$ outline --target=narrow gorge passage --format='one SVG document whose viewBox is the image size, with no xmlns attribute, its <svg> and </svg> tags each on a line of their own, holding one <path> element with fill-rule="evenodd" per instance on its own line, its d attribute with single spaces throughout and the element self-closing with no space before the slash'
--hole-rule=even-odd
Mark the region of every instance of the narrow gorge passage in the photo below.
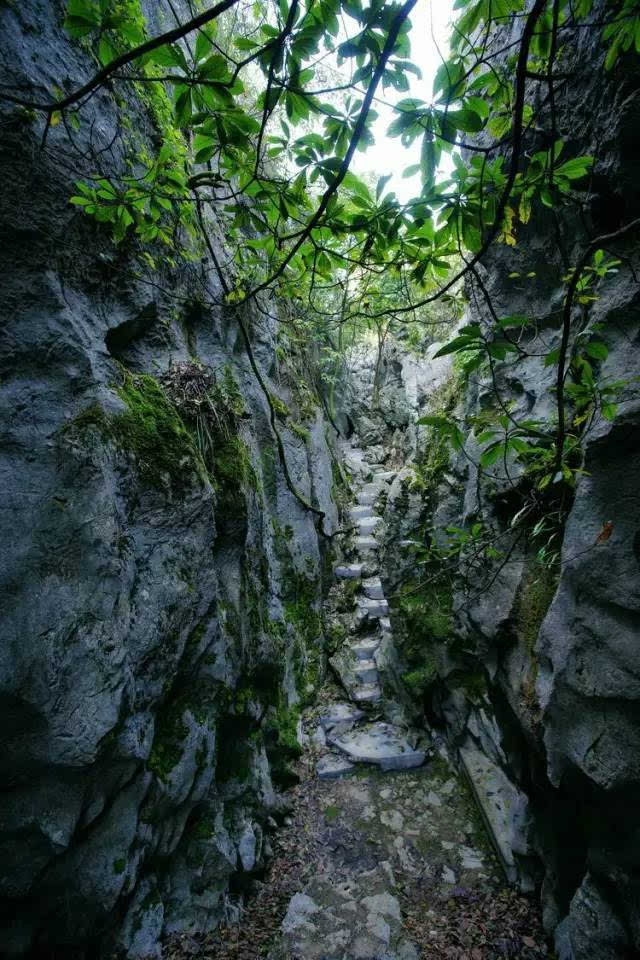
<svg viewBox="0 0 640 960">
<path fill-rule="evenodd" d="M 0 0 L 0 664 L 0 960 L 640 960 L 640 0 Z"/>
<path fill-rule="evenodd" d="M 478 957 L 480 947 L 492 956 L 528 960 L 549 956 L 538 911 L 531 901 L 505 886 L 505 877 L 468 786 L 441 736 L 400 722 L 402 709 L 383 684 L 375 661 L 381 646 L 393 647 L 393 632 L 379 571 L 380 532 L 384 521 L 376 509 L 385 501 L 396 472 L 366 461 L 367 450 L 344 443 L 341 453 L 352 475 L 353 502 L 346 512 L 353 525 L 338 548 L 343 557 L 335 567 L 335 582 L 326 602 L 326 619 L 345 638 L 331 659 L 333 669 L 314 704 L 302 717 L 300 738 L 304 751 L 296 768 L 302 782 L 288 793 L 292 809 L 275 841 L 275 857 L 263 882 L 256 883 L 242 918 L 213 937 L 202 956 L 243 960 L 407 960 Z"/>
</svg>

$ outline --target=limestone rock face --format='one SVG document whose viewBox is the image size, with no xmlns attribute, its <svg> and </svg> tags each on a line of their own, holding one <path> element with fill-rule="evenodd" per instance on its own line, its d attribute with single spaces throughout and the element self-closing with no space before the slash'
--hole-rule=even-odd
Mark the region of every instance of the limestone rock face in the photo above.
<svg viewBox="0 0 640 960">
<path fill-rule="evenodd" d="M 94 171 L 93 162 L 71 149 L 61 124 L 49 131 L 46 151 L 40 150 L 41 126 L 13 108 L 3 114 L 0 270 L 2 277 L 0 484 L 4 493 L 0 561 L 0 720 L 3 732 L 0 747 L 0 938 L 3 956 L 86 947 L 92 956 L 118 946 L 130 957 L 156 956 L 160 936 L 169 932 L 209 928 L 234 909 L 228 891 L 231 877 L 264 866 L 264 834 L 281 809 L 275 786 L 286 779 L 286 758 L 295 752 L 296 704 L 323 670 L 320 604 L 326 541 L 287 487 L 269 423 L 268 405 L 249 367 L 234 314 L 220 307 L 220 285 L 208 261 L 171 268 L 158 250 L 155 270 L 144 264 L 133 240 L 115 249 L 109 231 L 68 204 L 76 179 Z M 96 65 L 61 29 L 66 3 L 28 1 L 0 8 L 0 79 L 40 97 L 56 83 L 81 84 Z M 195 361 L 238 394 L 244 409 L 212 452 L 201 451 L 192 425 L 177 412 L 162 376 Z M 301 492 L 326 512 L 325 530 L 335 529 L 336 512 L 331 500 L 331 460 L 325 423 L 318 412 L 308 423 L 308 441 L 281 424 L 289 470 Z M 123 152 L 113 98 L 103 90 L 88 103 L 74 137 L 80 151 L 93 147 L 107 172 L 122 168 Z M 245 314 L 265 379 L 274 371 L 276 329 Z M 143 142 L 157 135 L 143 104 L 130 102 Z M 296 393 L 279 391 L 296 416 Z"/>
</svg>

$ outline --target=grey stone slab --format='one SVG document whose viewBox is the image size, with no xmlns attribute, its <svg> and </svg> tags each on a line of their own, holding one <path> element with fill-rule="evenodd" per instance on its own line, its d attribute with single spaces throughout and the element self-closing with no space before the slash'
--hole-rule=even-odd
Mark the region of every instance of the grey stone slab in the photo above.
<svg viewBox="0 0 640 960">
<path fill-rule="evenodd" d="M 346 775 L 354 770 L 354 764 L 345 758 L 332 755 L 327 755 L 320 760 L 316 765 L 316 773 L 319 779 L 336 779 Z"/>
<path fill-rule="evenodd" d="M 363 640 L 357 643 L 353 644 L 351 648 L 357 660 L 367 660 L 373 658 L 374 655 L 379 646 L 379 640 L 375 638 Z"/>
<path fill-rule="evenodd" d="M 370 599 L 366 597 L 357 598 L 357 605 L 359 614 L 362 619 L 374 619 L 385 618 L 389 612 L 389 608 L 386 599 Z"/>
<path fill-rule="evenodd" d="M 396 475 L 396 471 L 390 470 L 384 471 L 378 471 L 380 472 L 374 470 L 373 477 L 373 482 L 380 482 L 389 483 L 394 479 Z"/>
<path fill-rule="evenodd" d="M 423 765 L 426 759 L 426 753 L 422 751 L 411 751 L 398 756 L 384 759 L 380 761 L 380 766 L 382 770 L 389 772 L 415 768 Z"/>
<path fill-rule="evenodd" d="M 349 516 L 351 520 L 358 523 L 362 520 L 374 516 L 374 509 L 372 504 L 362 504 L 354 507 L 349 510 Z"/>
<path fill-rule="evenodd" d="M 384 593 L 382 583 L 380 577 L 372 577 L 362 581 L 362 588 L 366 597 L 377 600 L 384 600 Z"/>
<path fill-rule="evenodd" d="M 365 536 L 373 533 L 380 525 L 383 521 L 382 517 L 374 515 L 358 519 L 359 534 Z"/>
<path fill-rule="evenodd" d="M 485 755 L 473 747 L 464 747 L 459 750 L 459 755 L 463 769 L 470 783 L 476 800 L 507 877 L 512 882 L 516 880 L 517 873 L 511 845 L 511 832 L 510 825 L 512 808 L 517 805 L 519 792 L 502 770 Z"/>
<path fill-rule="evenodd" d="M 377 550 L 380 546 L 378 542 L 374 537 L 368 536 L 357 536 L 354 541 L 354 546 L 357 553 L 362 554 L 368 554 Z"/>
<path fill-rule="evenodd" d="M 370 684 L 372 685 L 365 685 L 353 691 L 353 699 L 359 703 L 371 703 L 379 701 L 381 698 L 381 689 L 376 685 Z"/>
<path fill-rule="evenodd" d="M 372 495 L 377 498 L 382 491 L 386 489 L 386 485 L 381 482 L 370 482 L 363 485 L 360 492 L 363 494 Z"/>
<path fill-rule="evenodd" d="M 380 765 L 384 770 L 407 769 L 421 765 L 425 759 L 425 752 L 415 751 L 403 730 L 388 723 L 379 722 L 365 725 L 342 735 L 330 737 L 329 742 L 343 752 L 353 761 Z"/>
<path fill-rule="evenodd" d="M 339 579 L 358 579 L 362 576 L 363 570 L 363 564 L 359 563 L 340 565 L 335 567 L 334 572 L 335 577 Z"/>
<path fill-rule="evenodd" d="M 336 703 L 330 707 L 327 713 L 319 717 L 318 721 L 324 730 L 327 731 L 339 724 L 351 722 L 356 723 L 366 715 L 361 711 L 357 709 L 353 704 L 341 703 Z"/>
<path fill-rule="evenodd" d="M 359 683 L 378 683 L 378 670 L 374 660 L 360 660 L 355 668 L 355 675 Z"/>
</svg>

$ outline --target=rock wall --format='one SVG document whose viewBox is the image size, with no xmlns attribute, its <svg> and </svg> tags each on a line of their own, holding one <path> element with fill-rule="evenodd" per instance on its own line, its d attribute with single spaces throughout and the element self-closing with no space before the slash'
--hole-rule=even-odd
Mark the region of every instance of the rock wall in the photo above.
<svg viewBox="0 0 640 960">
<path fill-rule="evenodd" d="M 403 427 L 404 444 L 393 441 L 410 463 L 395 479 L 386 504 L 385 594 L 391 598 L 398 583 L 420 579 L 410 541 L 426 543 L 449 525 L 468 526 L 483 515 L 510 559 L 494 579 L 478 577 L 479 590 L 422 590 L 415 603 L 397 601 L 391 615 L 402 662 L 394 669 L 415 712 L 448 737 L 477 791 L 508 876 L 542 897 L 546 924 L 561 960 L 627 960 L 640 952 L 640 838 L 637 811 L 640 794 L 640 689 L 638 685 L 638 638 L 640 634 L 640 408 L 633 382 L 640 368 L 640 294 L 638 288 L 638 234 L 606 246 L 609 254 L 622 260 L 621 270 L 601 283 L 586 328 L 608 344 L 609 356 L 594 367 L 603 380 L 630 380 L 614 422 L 600 418 L 586 436 L 583 469 L 563 532 L 559 575 L 536 568 L 533 555 L 509 533 L 509 521 L 519 504 L 517 467 L 508 478 L 498 465 L 494 482 L 480 481 L 474 465 L 480 450 L 471 437 L 461 456 L 451 457 L 427 428 L 414 443 L 412 425 Z M 563 69 L 568 75 L 557 123 L 569 157 L 589 153 L 597 156 L 590 185 L 595 195 L 584 217 L 570 215 L 561 225 L 569 263 L 588 238 L 612 232 L 640 215 L 638 154 L 633 145 L 640 109 L 640 78 L 632 55 L 607 75 L 601 68 L 604 54 L 597 31 L 581 31 L 576 46 L 563 51 Z M 530 222 L 517 228 L 517 247 L 495 245 L 480 269 L 498 316 L 522 314 L 537 318 L 537 330 L 521 341 L 535 356 L 495 365 L 496 383 L 514 417 L 553 421 L 555 368 L 543 366 L 541 355 L 558 345 L 565 266 L 554 244 L 552 213 L 535 205 Z M 467 381 L 451 367 L 433 384 L 429 356 L 417 365 L 425 385 L 417 391 L 412 358 L 403 363 L 396 358 L 387 368 L 392 392 L 398 392 L 398 375 L 413 411 L 482 418 L 496 401 L 491 375 L 475 372 Z M 469 320 L 487 319 L 482 299 L 470 293 Z M 392 457 L 389 441 L 396 424 L 379 427 L 380 441 Z M 614 524 L 611 538 L 595 547 L 598 535 L 607 519 Z M 371 420 L 363 402 L 354 404 L 356 428 L 359 416 Z M 529 142 L 531 152 L 545 147 L 543 140 Z"/>
<path fill-rule="evenodd" d="M 235 910 L 244 886 L 269 854 L 268 834 L 284 813 L 277 788 L 288 782 L 287 760 L 297 754 L 297 705 L 311 693 L 324 668 L 321 596 L 329 544 L 287 486 L 274 440 L 267 401 L 249 367 L 234 313 L 221 307 L 219 282 L 206 255 L 181 260 L 179 235 L 174 249 L 153 251 L 151 266 L 134 240 L 114 248 L 108 225 L 96 224 L 68 203 L 76 179 L 96 169 L 119 170 L 126 161 L 125 108 L 105 89 L 89 100 L 69 138 L 62 124 L 51 128 L 43 148 L 42 125 L 23 109 L 5 109 L 2 117 L 0 251 L 2 284 L 0 473 L 4 499 L 0 561 L 0 716 L 2 721 L 0 827 L 0 951 L 5 956 L 90 955 L 117 949 L 132 957 L 158 955 L 161 936 L 207 928 Z M 87 51 L 62 31 L 65 3 L 34 1 L 0 7 L 0 81 L 40 98 L 55 84 L 70 90 L 90 76 L 96 66 Z M 330 436 L 318 408 L 300 410 L 296 373 L 276 363 L 277 325 L 245 311 L 255 357 L 280 405 L 280 429 L 291 474 L 300 491 L 325 513 L 325 532 L 335 529 Z M 184 386 L 201 380 L 213 398 L 209 421 L 190 416 Z M 133 96 L 128 104 L 141 143 L 158 143 L 159 132 L 147 108 Z M 208 442 L 197 425 L 214 424 Z M 157 20 L 160 9 L 152 2 L 146 11 Z"/>
</svg>

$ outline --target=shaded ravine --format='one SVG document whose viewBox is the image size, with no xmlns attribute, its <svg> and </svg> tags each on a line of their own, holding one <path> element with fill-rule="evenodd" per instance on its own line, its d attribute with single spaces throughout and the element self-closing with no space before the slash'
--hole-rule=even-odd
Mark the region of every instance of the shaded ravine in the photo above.
<svg viewBox="0 0 640 960">
<path fill-rule="evenodd" d="M 336 567 L 336 584 L 327 601 L 327 621 L 345 625 L 345 636 L 331 661 L 344 689 L 328 679 L 315 706 L 305 713 L 301 738 L 305 748 L 297 769 L 302 782 L 289 792 L 292 808 L 284 829 L 274 837 L 274 858 L 264 880 L 256 884 L 241 921 L 211 935 L 197 950 L 203 957 L 268 958 L 272 960 L 417 960 L 421 958 L 536 958 L 548 956 L 536 908 L 528 900 L 505 888 L 503 875 L 465 783 L 460 778 L 442 740 L 383 718 L 395 715 L 394 705 L 384 700 L 374 655 L 384 635 L 389 644 L 391 625 L 377 570 L 379 520 L 374 511 L 375 503 L 394 473 L 366 464 L 359 449 L 342 451 L 353 474 L 356 501 L 350 512 L 358 531 L 341 545 L 345 558 Z"/>
</svg>

